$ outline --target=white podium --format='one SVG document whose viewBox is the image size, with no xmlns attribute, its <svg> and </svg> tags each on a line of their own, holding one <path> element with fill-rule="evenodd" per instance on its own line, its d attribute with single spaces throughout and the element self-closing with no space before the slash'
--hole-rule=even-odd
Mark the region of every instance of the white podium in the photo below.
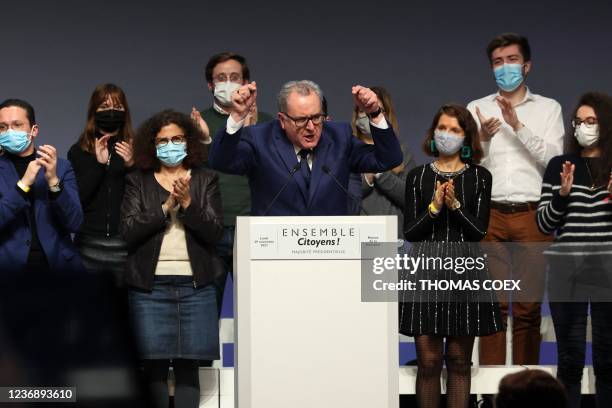
<svg viewBox="0 0 612 408">
<path fill-rule="evenodd" d="M 399 403 L 397 304 L 392 302 L 361 302 L 361 242 L 393 242 L 397 240 L 397 221 L 395 216 L 355 217 L 238 217 L 234 255 L 235 277 L 234 295 L 236 344 L 235 351 L 235 366 L 236 406 L 240 408 L 277 408 L 397 407 Z"/>
</svg>

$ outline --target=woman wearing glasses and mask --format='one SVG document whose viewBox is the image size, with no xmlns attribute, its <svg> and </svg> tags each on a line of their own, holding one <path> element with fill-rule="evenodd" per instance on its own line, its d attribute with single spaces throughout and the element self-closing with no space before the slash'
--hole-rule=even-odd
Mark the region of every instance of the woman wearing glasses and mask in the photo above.
<svg viewBox="0 0 612 408">
<path fill-rule="evenodd" d="M 612 406 L 612 275 L 612 182 L 610 175 L 612 168 L 612 99 L 607 95 L 599 93 L 587 93 L 581 97 L 572 116 L 572 137 L 568 154 L 555 157 L 548 164 L 543 180 L 541 197 L 536 215 L 538 226 L 542 232 L 555 235 L 554 242 L 545 252 L 549 261 L 548 282 L 548 296 L 557 341 L 558 363 L 557 377 L 566 387 L 570 407 L 580 407 L 581 382 L 585 360 L 587 321 L 590 306 L 592 333 L 593 365 L 596 379 L 596 394 L 597 406 L 602 407 Z"/>
<path fill-rule="evenodd" d="M 122 286 L 127 252 L 125 243 L 119 236 L 118 230 L 120 206 L 123 198 L 125 176 L 133 165 L 132 146 L 133 133 L 129 108 L 124 91 L 114 84 L 101 84 L 94 89 L 89 101 L 86 125 L 77 142 L 70 149 L 67 156 L 73 166 L 78 183 L 80 199 L 84 212 L 84 221 L 75 238 L 76 244 L 81 254 L 86 269 L 91 271 L 112 272 L 117 283 Z"/>
<path fill-rule="evenodd" d="M 470 365 L 475 336 L 484 336 L 503 329 L 495 293 L 483 291 L 477 287 L 463 286 L 456 290 L 439 290 L 420 287 L 420 281 L 425 280 L 435 284 L 477 282 L 482 286 L 488 277 L 484 256 L 474 243 L 481 241 L 485 235 L 488 227 L 492 177 L 488 170 L 476 164 L 482 154 L 478 138 L 478 128 L 469 111 L 460 105 L 443 105 L 435 115 L 423 146 L 425 154 L 436 157 L 434 161 L 410 170 L 406 180 L 404 222 L 405 239 L 412 243 L 411 257 L 423 259 L 428 264 L 416 271 L 400 270 L 400 278 L 415 282 L 417 290 L 400 292 L 399 315 L 400 333 L 415 337 L 417 364 L 416 395 L 420 408 L 438 408 L 440 398 L 440 377 L 444 360 L 447 368 L 447 407 L 468 407 L 471 380 Z M 444 266 L 435 260 L 444 259 Z M 468 268 L 468 258 L 472 266 Z"/>
<path fill-rule="evenodd" d="M 134 159 L 137 170 L 128 175 L 122 208 L 120 231 L 129 248 L 126 281 L 129 287 L 130 314 L 144 364 L 146 378 L 158 406 L 168 407 L 167 380 L 170 360 L 174 369 L 175 382 L 174 407 L 197 407 L 199 402 L 198 360 L 218 360 L 218 320 L 216 294 L 213 282 L 215 275 L 224 271 L 221 263 L 214 255 L 214 244 L 222 235 L 222 219 L 221 200 L 216 173 L 197 166 L 201 163 L 205 147 L 201 142 L 202 133 L 188 115 L 173 111 L 163 111 L 148 119 L 139 129 L 134 145 Z"/>
</svg>

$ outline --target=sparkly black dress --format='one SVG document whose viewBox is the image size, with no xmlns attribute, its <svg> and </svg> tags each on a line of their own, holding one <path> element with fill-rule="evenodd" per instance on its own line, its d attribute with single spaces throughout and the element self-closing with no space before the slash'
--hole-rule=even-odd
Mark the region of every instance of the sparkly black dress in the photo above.
<svg viewBox="0 0 612 408">
<path fill-rule="evenodd" d="M 406 194 L 404 216 L 404 233 L 407 240 L 412 243 L 409 256 L 428 260 L 415 274 L 405 270 L 399 270 L 400 279 L 414 282 L 414 290 L 405 290 L 399 294 L 399 328 L 401 333 L 406 335 L 479 336 L 491 334 L 502 329 L 500 313 L 495 292 L 482 289 L 483 282 L 489 278 L 486 260 L 479 248 L 478 243 L 485 235 L 488 227 L 492 177 L 489 171 L 479 165 L 467 164 L 457 172 L 441 172 L 432 162 L 414 169 L 409 173 L 406 182 Z M 460 202 L 460 208 L 452 211 L 445 205 L 436 218 L 429 215 L 428 208 L 434 197 L 436 181 L 445 182 L 453 179 L 456 199 Z M 474 259 L 469 265 L 459 258 Z"/>
</svg>

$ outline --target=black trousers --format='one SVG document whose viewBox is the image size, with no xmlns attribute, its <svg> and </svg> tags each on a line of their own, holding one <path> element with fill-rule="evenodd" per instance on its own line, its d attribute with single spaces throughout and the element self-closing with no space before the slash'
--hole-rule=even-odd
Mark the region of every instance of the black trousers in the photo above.
<svg viewBox="0 0 612 408">
<path fill-rule="evenodd" d="M 551 313 L 557 340 L 558 356 L 558 367 L 557 376 L 567 390 L 570 407 L 580 408 L 582 375 L 585 362 L 587 326 L 587 318 L 590 310 L 592 333 L 593 366 L 595 375 L 596 399 L 598 407 L 612 407 L 612 300 L 598 289 L 609 286 L 608 270 L 601 269 L 602 263 L 598 261 L 579 259 L 565 259 L 550 262 L 548 284 Z"/>
</svg>

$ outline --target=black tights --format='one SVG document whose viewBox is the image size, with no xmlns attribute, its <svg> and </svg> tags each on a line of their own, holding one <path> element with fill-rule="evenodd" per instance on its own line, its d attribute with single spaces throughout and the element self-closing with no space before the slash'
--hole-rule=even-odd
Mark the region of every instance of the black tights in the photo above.
<svg viewBox="0 0 612 408">
<path fill-rule="evenodd" d="M 417 369 L 416 392 L 417 401 L 420 408 L 438 408 L 440 400 L 440 380 L 443 358 L 443 343 L 444 337 L 432 335 L 421 335 L 415 337 L 418 371 Z M 462 336 L 448 336 L 446 340 L 446 354 L 445 359 L 448 373 L 446 399 L 448 408 L 467 408 L 469 404 L 471 356 L 474 341 L 474 337 Z"/>
<path fill-rule="evenodd" d="M 199 405 L 200 394 L 199 379 L 199 367 L 198 360 L 178 359 L 172 361 L 175 379 L 174 408 L 197 408 Z M 167 408 L 169 404 L 169 393 L 167 384 L 170 360 L 158 359 L 144 361 L 145 378 L 153 399 L 155 408 Z"/>
</svg>

